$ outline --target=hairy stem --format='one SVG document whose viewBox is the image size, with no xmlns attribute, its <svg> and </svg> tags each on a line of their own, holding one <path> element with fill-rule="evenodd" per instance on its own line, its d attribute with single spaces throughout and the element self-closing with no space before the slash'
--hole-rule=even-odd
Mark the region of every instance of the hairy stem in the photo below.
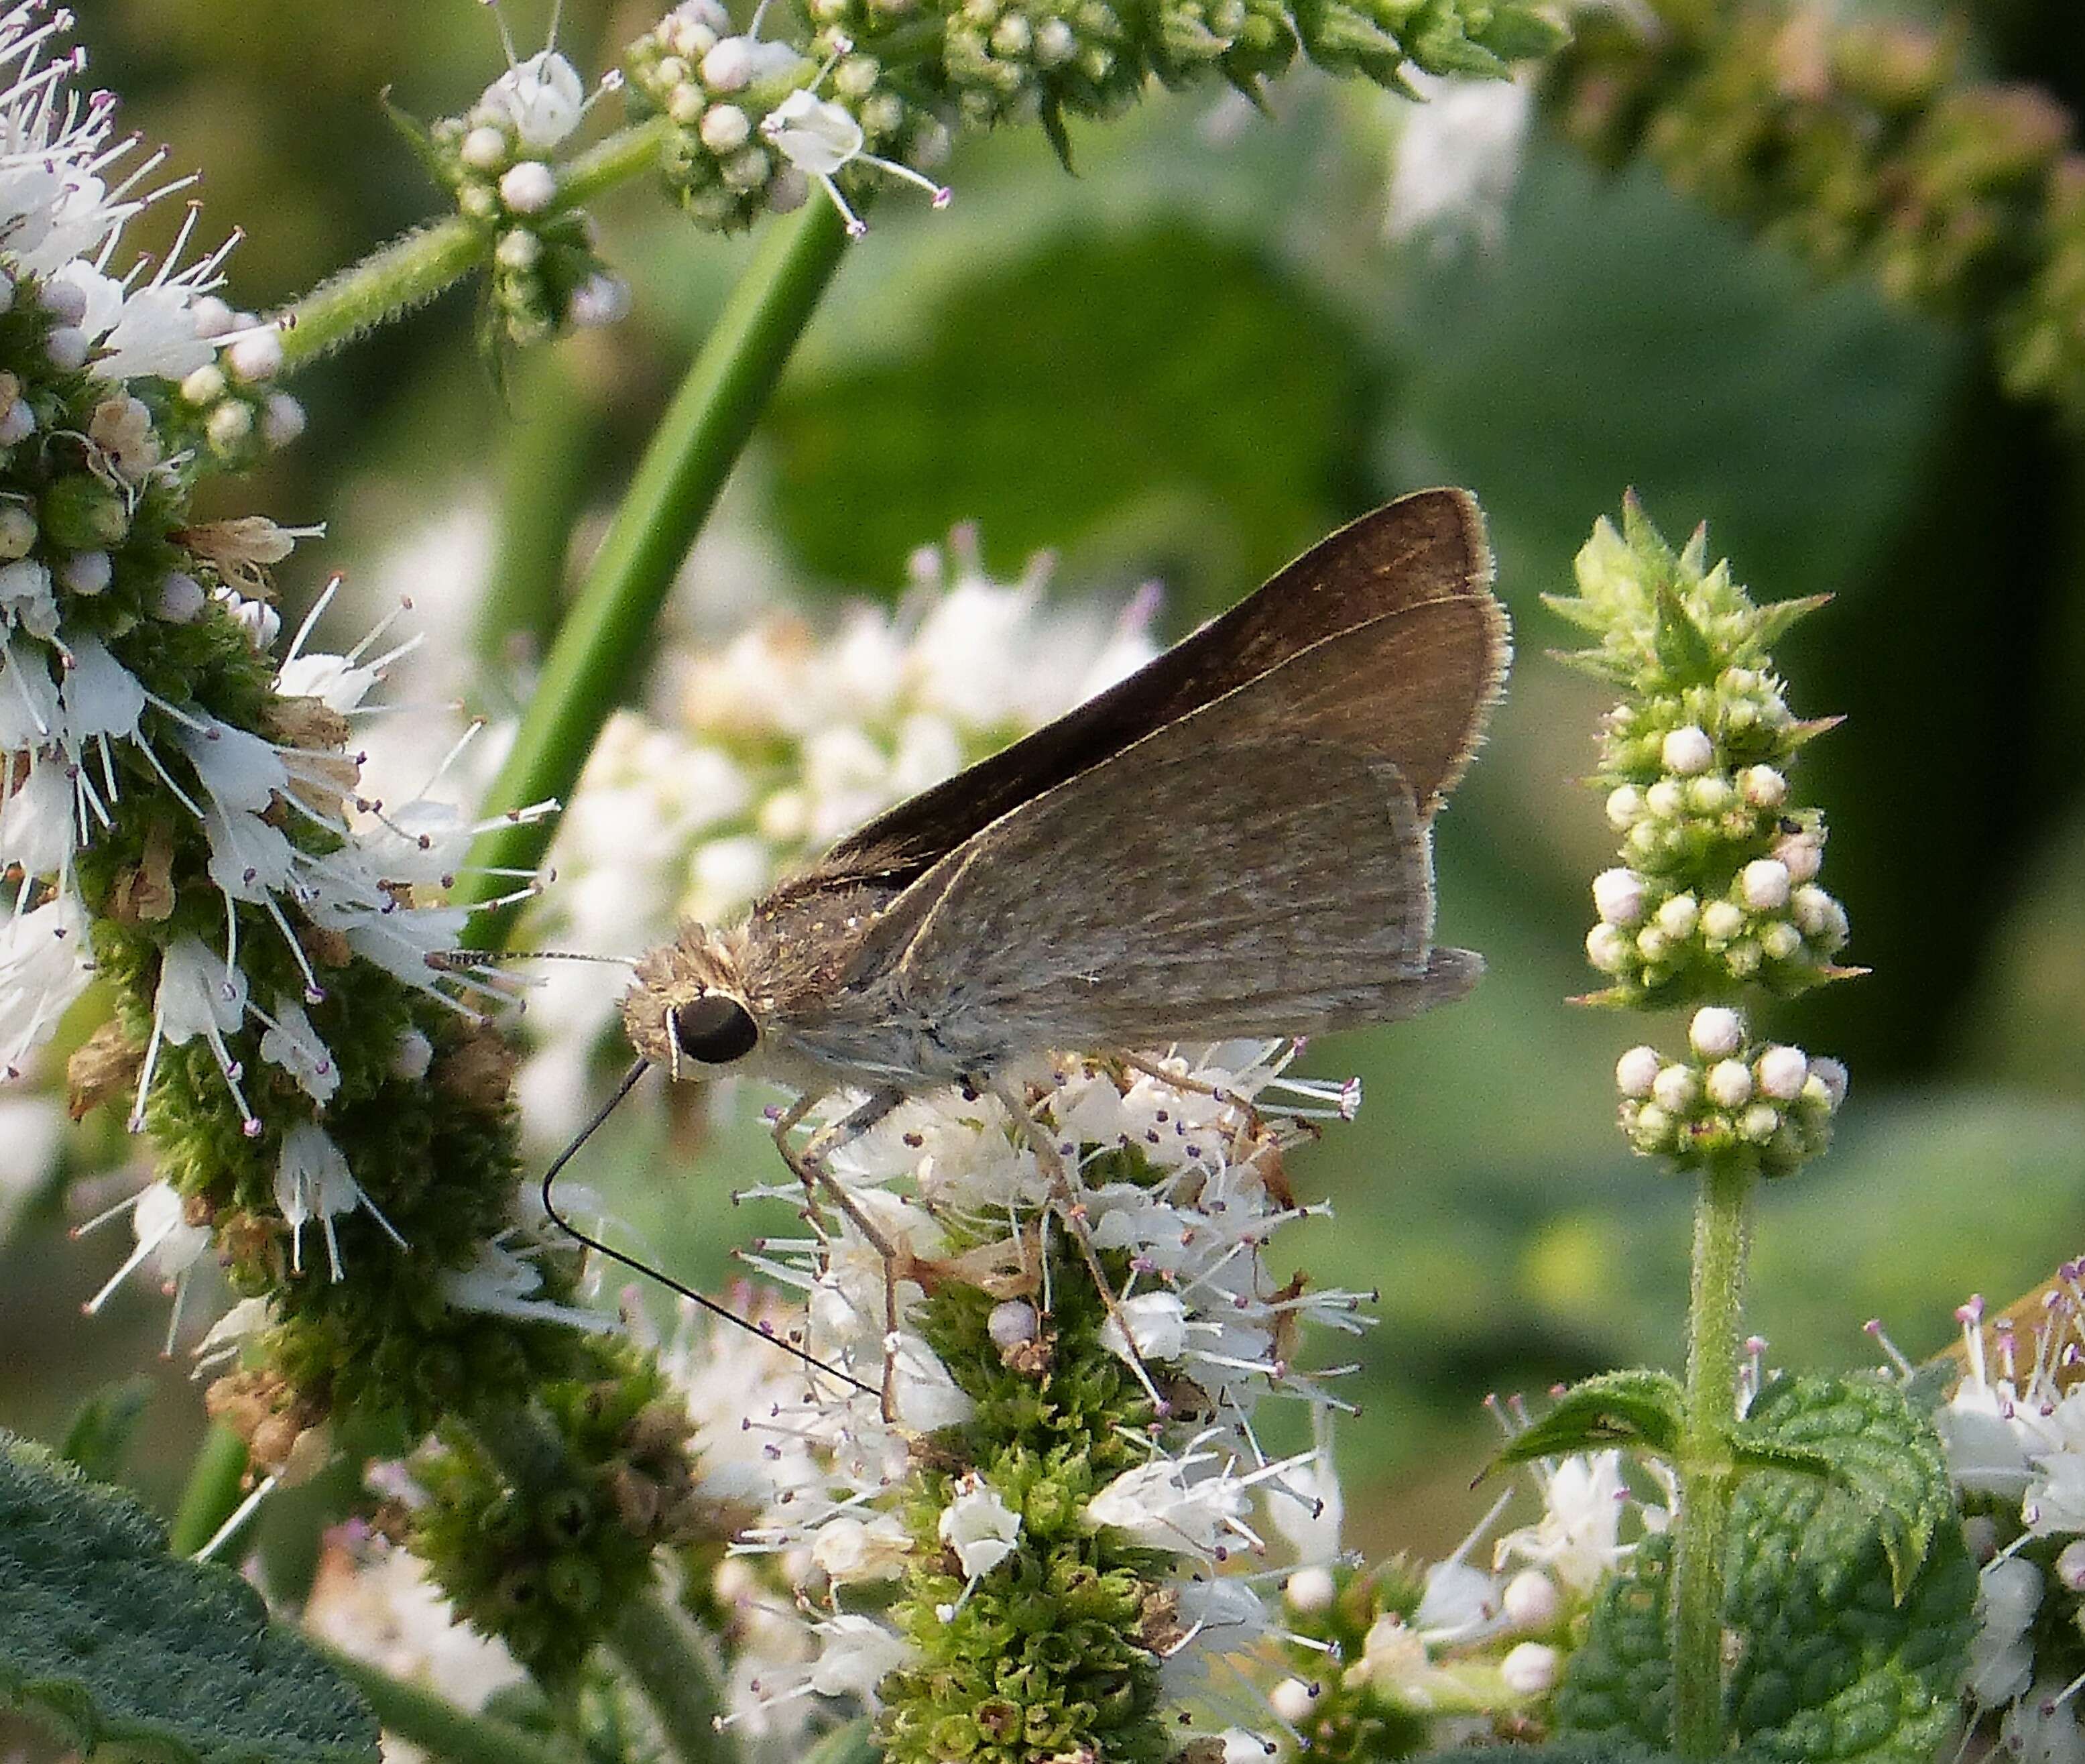
<svg viewBox="0 0 2085 1764">
<path fill-rule="evenodd" d="M 1723 1704 L 1723 1605 L 1731 1516 L 1737 1478 L 1731 1449 L 1740 1365 L 1740 1334 L 1754 1173 L 1746 1163 L 1735 1159 L 1711 1163 L 1704 1172 L 1696 1211 L 1686 1384 L 1686 1415 L 1678 1456 L 1679 1492 L 1674 1566 L 1675 1741 L 1679 1755 L 1688 1759 L 1718 1758 L 1726 1749 Z"/>
<path fill-rule="evenodd" d="M 643 656 L 652 627 L 689 546 L 703 526 L 846 249 L 845 229 L 832 204 L 813 202 L 768 232 L 661 422 L 564 622 L 484 812 L 495 814 L 571 793 L 596 739 Z M 551 837 L 549 822 L 503 824 L 481 838 L 451 899 L 475 904 L 504 885 L 491 871 L 536 867 Z M 474 948 L 495 948 L 505 940 L 517 905 L 477 914 L 465 936 Z"/>
<path fill-rule="evenodd" d="M 455 1764 L 573 1764 L 573 1755 L 533 1733 L 507 1722 L 468 1711 L 430 1690 L 392 1678 L 368 1664 L 329 1648 L 323 1649 L 329 1664 L 359 1691 L 385 1730 Z"/>
<path fill-rule="evenodd" d="M 242 1496 L 241 1483 L 248 1464 L 248 1452 L 244 1439 L 230 1428 L 220 1423 L 211 1426 L 193 1464 L 170 1530 L 169 1545 L 173 1554 L 192 1556 L 211 1539 L 238 1506 Z"/>
<path fill-rule="evenodd" d="M 607 1647 L 647 1698 L 673 1750 L 683 1764 L 724 1764 L 736 1757 L 736 1749 L 716 1724 L 721 1707 L 714 1671 L 691 1627 L 654 1592 L 631 1601 L 608 1635 Z"/>
<path fill-rule="evenodd" d="M 282 338 L 285 374 L 432 298 L 482 266 L 492 246 L 493 230 L 456 215 L 410 232 L 320 286 L 294 305 L 286 316 Z M 607 189 L 652 168 L 670 125 L 660 118 L 619 131 L 578 156 L 563 168 L 552 214 L 582 205 Z"/>
</svg>

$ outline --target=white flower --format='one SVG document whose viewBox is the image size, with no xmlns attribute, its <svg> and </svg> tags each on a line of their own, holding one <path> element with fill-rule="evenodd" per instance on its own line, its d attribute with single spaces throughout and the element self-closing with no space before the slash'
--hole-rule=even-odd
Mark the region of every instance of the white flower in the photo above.
<svg viewBox="0 0 2085 1764">
<path fill-rule="evenodd" d="M 1661 759 L 1667 770 L 1681 776 L 1693 776 L 1705 772 L 1714 759 L 1713 745 L 1708 735 L 1697 726 L 1688 725 L 1671 730 L 1663 737 L 1661 747 Z"/>
<path fill-rule="evenodd" d="M 130 1214 L 136 1244 L 134 1250 L 84 1307 L 90 1315 L 97 1312 L 132 1273 L 149 1263 L 163 1286 L 174 1294 L 175 1302 L 166 1337 L 166 1351 L 171 1354 L 178 1328 L 189 1273 L 209 1248 L 211 1236 L 207 1226 L 189 1222 L 184 1198 L 166 1182 L 156 1182 L 81 1228 L 83 1233 L 126 1212 Z"/>
<path fill-rule="evenodd" d="M 908 166 L 864 151 L 865 137 L 860 122 L 840 103 L 816 97 L 811 90 L 800 87 L 789 94 L 761 120 L 761 132 L 792 165 L 818 183 L 843 218 L 849 236 L 859 238 L 868 230 L 844 199 L 834 180 L 834 174 L 857 160 L 925 189 L 936 210 L 948 206 L 951 192 Z M 704 69 L 733 43 L 728 38 L 706 57 Z"/>
<path fill-rule="evenodd" d="M 2019 1764 L 2085 1764 L 2085 1727 L 2081 1725 L 2074 1702 L 2065 1697 L 2066 1687 L 2053 1680 L 2033 1685 L 2008 1707 L 2001 1725 L 1998 1755 Z"/>
<path fill-rule="evenodd" d="M 1629 1499 L 1618 1451 L 1607 1450 L 1590 1454 L 1574 1454 L 1556 1460 L 1552 1468 L 1538 1472 L 1545 1511 L 1536 1524 L 1510 1532 L 1499 1540 L 1494 1555 L 1499 1566 L 1518 1561 L 1544 1568 L 1574 1592 L 1589 1593 L 1633 1552 L 1634 1546 L 1620 1541 L 1620 1521 Z"/>
<path fill-rule="evenodd" d="M 809 1676 L 810 1686 L 822 1696 L 855 1695 L 873 1708 L 877 1707 L 876 1689 L 890 1673 L 911 1662 L 915 1654 L 910 1643 L 868 1617 L 844 1613 L 815 1625 L 822 1643 L 820 1656 Z"/>
<path fill-rule="evenodd" d="M 329 1052 L 309 1021 L 301 1003 L 286 996 L 278 998 L 275 1015 L 270 1019 L 261 1044 L 261 1057 L 291 1075 L 303 1090 L 323 1107 L 338 1090 L 341 1078 Z"/>
<path fill-rule="evenodd" d="M 329 1136 L 313 1123 L 302 1122 L 290 1129 L 282 1139 L 274 1191 L 277 1205 L 292 1230 L 292 1272 L 301 1273 L 301 1233 L 305 1224 L 316 1216 L 319 1222 L 327 1251 L 332 1280 L 338 1282 L 344 1275 L 334 1222 L 338 1216 L 364 1207 L 400 1250 L 408 1248 L 404 1239 L 355 1180 L 345 1157 Z"/>
<path fill-rule="evenodd" d="M 257 1137 L 262 1127 L 247 1103 L 240 1083 L 242 1069 L 230 1054 L 223 1037 L 238 1028 L 244 1014 L 248 984 L 243 972 L 211 954 L 197 937 L 176 938 L 163 952 L 152 1027 L 142 1064 L 138 1090 L 130 1124 L 133 1131 L 140 1129 L 161 1044 L 182 1046 L 199 1034 L 206 1038 L 240 1112 L 248 1137 Z"/>
<path fill-rule="evenodd" d="M 52 1039 L 64 1014 L 86 988 L 94 973 L 83 910 L 74 896 L 66 891 L 27 912 L 13 912 L 0 918 L 0 1082 L 19 1078 L 29 1052 Z M 6 827 L 6 815 L 0 812 L 0 831 Z"/>
<path fill-rule="evenodd" d="M 1976 1609 L 1977 1630 L 1972 1640 L 1964 1688 L 1980 1708 L 1995 1708 L 2013 1701 L 2026 1690 L 2033 1672 L 2033 1648 L 2030 1629 L 2044 1592 L 2040 1569 L 2020 1557 L 2012 1555 L 1990 1562 L 1981 1571 Z"/>
<path fill-rule="evenodd" d="M 1508 1690 L 1518 1697 L 1542 1696 L 1555 1687 L 1561 1674 L 1562 1656 L 1556 1647 L 1539 1643 L 1524 1642 L 1510 1649 L 1500 1662 L 1500 1676 Z"/>
<path fill-rule="evenodd" d="M 895 1515 L 879 1514 L 866 1522 L 851 1513 L 842 1513 L 819 1525 L 811 1535 L 811 1559 L 835 1587 L 894 1578 L 902 1573 L 912 1549 L 912 1539 L 900 1520 Z"/>
<path fill-rule="evenodd" d="M 973 1581 L 990 1571 L 1013 1551 L 1022 1520 L 982 1477 L 972 1473 L 959 1478 L 937 1524 L 941 1541 L 954 1550 L 964 1575 Z"/>
<path fill-rule="evenodd" d="M 1109 1350 L 1125 1360 L 1168 1361 L 1181 1358 L 1187 1348 L 1187 1310 L 1183 1300 L 1174 1292 L 1155 1291 L 1122 1299 L 1103 1326 L 1100 1338 Z"/>
<path fill-rule="evenodd" d="M 438 1283 L 444 1301 L 456 1308 L 526 1320 L 555 1323 L 589 1333 L 613 1333 L 621 1327 L 617 1319 L 605 1313 L 535 1297 L 541 1285 L 541 1269 L 496 1239 L 480 1246 L 475 1263 L 469 1269 L 446 1269 L 440 1275 Z"/>
<path fill-rule="evenodd" d="M 329 1534 L 300 1619 L 306 1631 L 350 1656 L 377 1667 L 389 1677 L 424 1687 L 466 1710 L 480 1708 L 494 1693 L 522 1682 L 526 1676 L 503 1644 L 461 1622 L 424 1566 L 409 1550 L 344 1526 Z"/>
<path fill-rule="evenodd" d="M 538 151 L 555 147 L 576 129 L 586 110 L 585 87 L 575 68 L 563 55 L 549 48 L 513 65 L 487 87 L 479 100 L 478 110 L 506 123 L 524 148 Z"/>
<path fill-rule="evenodd" d="M 1398 105 L 1403 117 L 1388 195 L 1386 227 L 1394 239 L 1431 232 L 1446 237 L 1465 232 L 1484 244 L 1495 244 L 1503 232 L 1505 207 L 1514 186 L 1532 104 L 1531 90 L 1526 83 L 1506 80 L 1437 79 L 1407 64 L 1399 72 L 1425 101 Z"/>
</svg>

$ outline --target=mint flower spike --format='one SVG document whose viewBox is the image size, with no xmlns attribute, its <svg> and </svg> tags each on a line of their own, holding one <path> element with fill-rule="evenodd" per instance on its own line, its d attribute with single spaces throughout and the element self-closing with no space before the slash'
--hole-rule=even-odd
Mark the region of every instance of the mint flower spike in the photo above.
<svg viewBox="0 0 2085 1764">
<path fill-rule="evenodd" d="M 1544 597 L 1553 611 L 1600 640 L 1558 659 L 1622 687 L 1628 695 L 1605 719 L 1596 784 L 1606 789 L 1607 820 L 1623 837 L 1622 864 L 1594 879 L 1597 923 L 1586 938 L 1587 959 L 1614 983 L 1588 1001 L 1657 1007 L 1726 995 L 1755 982 L 1784 996 L 1858 972 L 1835 961 L 1849 934 L 1844 909 L 1820 883 L 1825 835 L 1821 816 L 1791 806 L 1787 773 L 1800 749 L 1838 720 L 1794 717 L 1771 662 L 1770 647 L 1822 597 L 1756 606 L 1722 563 L 1707 568 L 1705 529 L 1675 554 L 1630 497 L 1620 531 L 1603 518 L 1577 559 L 1578 596 Z"/>
</svg>

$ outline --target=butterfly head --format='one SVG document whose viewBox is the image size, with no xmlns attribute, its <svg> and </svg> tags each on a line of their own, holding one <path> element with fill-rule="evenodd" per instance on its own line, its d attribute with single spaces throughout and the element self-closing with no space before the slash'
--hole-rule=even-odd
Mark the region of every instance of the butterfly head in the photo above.
<svg viewBox="0 0 2085 1764">
<path fill-rule="evenodd" d="M 693 1076 L 745 1068 L 764 1039 L 759 1018 L 749 1005 L 740 977 L 739 954 L 730 938 L 690 924 L 672 942 L 650 952 L 639 964 L 635 982 L 622 1001 L 625 1029 L 639 1053 L 676 1074 Z"/>
</svg>

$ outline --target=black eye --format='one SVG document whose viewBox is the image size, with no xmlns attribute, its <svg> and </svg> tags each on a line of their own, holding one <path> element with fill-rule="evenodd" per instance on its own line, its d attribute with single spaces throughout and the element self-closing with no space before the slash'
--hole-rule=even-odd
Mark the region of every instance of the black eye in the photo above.
<svg viewBox="0 0 2085 1764">
<path fill-rule="evenodd" d="M 672 1014 L 673 1031 L 682 1053 L 690 1058 L 707 1064 L 727 1064 L 749 1052 L 758 1043 L 758 1032 L 752 1016 L 739 1001 L 720 993 L 709 993 L 677 1006 Z"/>
</svg>

